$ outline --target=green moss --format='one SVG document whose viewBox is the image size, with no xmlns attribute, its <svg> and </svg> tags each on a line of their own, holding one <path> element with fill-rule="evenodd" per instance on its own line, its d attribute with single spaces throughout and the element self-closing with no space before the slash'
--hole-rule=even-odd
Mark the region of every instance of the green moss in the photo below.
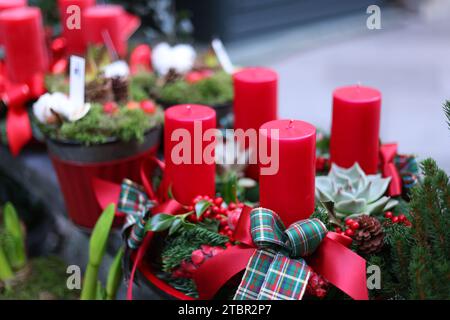
<svg viewBox="0 0 450 320">
<path fill-rule="evenodd" d="M 38 126 L 45 135 L 54 139 L 76 141 L 89 145 L 103 143 L 107 141 L 111 138 L 116 137 L 123 141 L 135 140 L 142 142 L 146 131 L 163 122 L 163 115 L 162 110 L 158 109 L 154 114 L 149 115 L 140 109 L 129 109 L 125 107 L 120 107 L 118 112 L 114 114 L 106 114 L 101 104 L 93 104 L 91 109 L 87 115 L 79 121 L 73 122 L 65 122 L 60 126 L 50 126 L 38 123 Z"/>
<path fill-rule="evenodd" d="M 38 299 L 42 299 L 44 295 L 57 299 L 77 299 L 79 295 L 79 290 L 69 290 L 66 285 L 67 279 L 66 264 L 56 257 L 47 257 L 45 258 L 38 258 L 31 261 L 31 272 L 28 278 L 15 286 L 11 288 L 0 291 L 0 299 L 34 300 Z"/>
<path fill-rule="evenodd" d="M 218 105 L 228 103 L 233 100 L 233 88 L 231 76 L 223 72 L 218 72 L 210 77 L 197 82 L 193 84 L 191 84 L 183 80 L 178 80 L 168 84 L 161 88 L 157 95 L 161 101 L 174 104 L 189 103 L 195 103 L 209 105 Z"/>
<path fill-rule="evenodd" d="M 153 73 L 145 72 L 140 72 L 130 78 L 130 96 L 131 100 L 137 101 L 139 102 L 144 100 L 149 99 L 150 92 L 155 85 L 156 79 L 155 75 Z"/>
</svg>

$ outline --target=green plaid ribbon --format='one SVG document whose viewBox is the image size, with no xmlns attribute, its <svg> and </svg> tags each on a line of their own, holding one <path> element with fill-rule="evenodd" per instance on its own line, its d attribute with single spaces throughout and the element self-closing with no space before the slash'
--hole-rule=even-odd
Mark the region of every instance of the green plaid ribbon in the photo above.
<svg viewBox="0 0 450 320">
<path fill-rule="evenodd" d="M 310 276 L 310 269 L 302 258 L 312 254 L 320 244 L 327 232 L 325 225 L 319 219 L 308 219 L 296 222 L 286 229 L 279 216 L 274 212 L 265 208 L 257 208 L 252 210 L 250 217 L 251 225 L 251 234 L 254 242 L 258 249 L 249 260 L 246 270 L 234 298 L 236 300 L 298 300 L 302 298 Z"/>
<path fill-rule="evenodd" d="M 131 249 L 137 249 L 141 243 L 145 235 L 145 226 L 149 216 L 150 209 L 155 206 L 155 202 L 149 199 L 143 187 L 127 179 L 124 179 L 121 185 L 121 191 L 118 206 L 118 210 L 126 214 L 127 218 L 123 228 L 124 235 L 129 228 L 131 228 L 131 232 L 128 236 L 127 243 Z"/>
</svg>

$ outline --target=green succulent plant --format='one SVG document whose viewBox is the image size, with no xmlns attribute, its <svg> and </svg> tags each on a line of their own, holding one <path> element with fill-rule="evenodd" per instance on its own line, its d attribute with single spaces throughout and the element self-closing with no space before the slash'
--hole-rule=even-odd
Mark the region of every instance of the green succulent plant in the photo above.
<svg viewBox="0 0 450 320">
<path fill-rule="evenodd" d="M 346 169 L 333 164 L 329 173 L 327 176 L 320 176 L 316 177 L 316 200 L 325 205 L 328 209 L 332 208 L 337 218 L 355 217 L 363 214 L 372 215 L 380 214 L 395 207 L 399 202 L 384 195 L 390 183 L 390 178 L 382 178 L 380 174 L 374 175 L 366 175 L 357 163 L 350 168 Z"/>
</svg>

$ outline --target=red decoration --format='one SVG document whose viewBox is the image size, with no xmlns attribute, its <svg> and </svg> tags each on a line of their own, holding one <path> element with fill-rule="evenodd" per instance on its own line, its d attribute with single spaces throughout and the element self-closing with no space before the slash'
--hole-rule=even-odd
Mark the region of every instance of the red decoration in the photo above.
<svg viewBox="0 0 450 320">
<path fill-rule="evenodd" d="M 207 164 L 203 158 L 203 153 L 205 149 L 211 142 L 205 141 L 202 138 L 205 131 L 216 127 L 216 113 L 212 108 L 200 105 L 178 105 L 165 110 L 164 140 L 164 156 L 166 163 L 166 173 L 163 183 L 167 189 L 171 186 L 174 197 L 181 203 L 188 205 L 194 197 L 200 194 L 212 197 L 215 195 L 215 163 Z M 187 142 L 189 150 L 192 150 L 187 163 L 183 163 L 177 164 L 172 153 L 174 147 L 184 141 L 183 137 L 178 137 L 176 141 L 172 141 L 172 134 L 177 129 L 189 133 L 190 141 Z"/>
<path fill-rule="evenodd" d="M 234 109 L 235 123 L 234 128 L 246 130 L 251 129 L 257 130 L 265 123 L 277 119 L 277 94 L 278 76 L 276 72 L 269 69 L 257 67 L 246 68 L 238 72 L 233 75 L 234 91 Z M 258 179 L 258 169 L 257 165 L 249 165 L 247 174 L 254 179 Z M 249 148 L 246 144 L 243 148 Z"/>
<path fill-rule="evenodd" d="M 133 74 L 135 74 L 140 71 L 145 71 L 150 72 L 152 71 L 151 56 L 151 49 L 148 45 L 142 44 L 136 47 L 132 52 L 130 56 L 130 62 L 129 62 L 132 75 Z"/>
<path fill-rule="evenodd" d="M 330 154 L 331 162 L 343 167 L 348 168 L 352 166 L 357 161 L 366 174 L 377 174 L 379 157 L 379 136 L 381 101 L 381 94 L 378 90 L 371 88 L 357 85 L 357 86 L 342 87 L 335 90 L 333 94 L 333 109 L 332 124 L 330 146 Z"/>
<path fill-rule="evenodd" d="M 383 177 L 391 177 L 391 181 L 389 186 L 388 193 L 391 196 L 397 196 L 401 195 L 402 191 L 402 180 L 397 168 L 394 163 L 394 159 L 397 153 L 397 147 L 398 147 L 396 143 L 392 143 L 390 144 L 384 144 L 380 146 L 381 165 Z"/>
<path fill-rule="evenodd" d="M 9 80 L 16 83 L 23 83 L 29 85 L 31 91 L 36 98 L 41 93 L 42 89 L 36 86 L 42 87 L 43 76 L 47 69 L 48 65 L 48 54 L 46 49 L 44 28 L 40 9 L 33 7 L 25 7 L 14 9 L 6 10 L 0 13 L 0 31 L 3 38 L 6 56 L 6 67 L 8 74 Z"/>
<path fill-rule="evenodd" d="M 85 42 L 83 38 L 83 30 L 85 27 L 83 13 L 86 9 L 95 5 L 96 1 L 94 0 L 58 0 L 59 12 L 60 13 L 63 36 L 67 42 L 67 52 L 69 55 L 74 54 L 84 55 L 86 48 Z M 77 27 L 73 25 L 76 21 L 74 14 L 80 13 L 79 21 L 80 23 L 80 28 L 75 28 Z M 70 9 L 68 13 L 68 8 L 73 5 L 77 6 L 80 10 L 79 12 L 71 10 Z M 73 17 L 70 19 L 68 18 Z"/>
<path fill-rule="evenodd" d="M 279 144 L 279 168 L 277 173 L 263 175 L 262 170 L 259 178 L 260 182 L 260 198 L 261 206 L 268 208 L 278 213 L 285 224 L 289 225 L 298 220 L 305 219 L 309 217 L 314 211 L 315 193 L 315 156 L 316 152 L 315 147 L 316 131 L 315 127 L 308 123 L 302 121 L 282 120 L 274 120 L 263 125 L 260 130 L 261 137 L 269 141 L 266 145 L 270 146 L 270 140 L 276 139 Z M 271 130 L 277 130 L 279 137 L 272 137 Z M 272 153 L 272 161 L 278 156 Z M 267 130 L 267 135 L 262 131 L 263 129 Z M 266 166 L 261 165 L 261 169 Z"/>
<path fill-rule="evenodd" d="M 140 24 L 140 19 L 136 16 L 129 14 L 120 5 L 100 5 L 85 9 L 83 16 L 84 18 L 84 28 L 82 29 L 85 43 L 88 44 L 104 44 L 108 45 L 107 41 L 110 39 L 114 48 L 120 57 L 125 57 L 127 53 L 127 43 L 129 38 L 136 30 Z"/>
</svg>

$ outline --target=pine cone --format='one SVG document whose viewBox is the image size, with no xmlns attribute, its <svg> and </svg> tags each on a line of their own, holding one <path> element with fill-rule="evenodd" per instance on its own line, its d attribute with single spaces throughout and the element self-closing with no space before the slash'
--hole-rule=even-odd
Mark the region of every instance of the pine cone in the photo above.
<svg viewBox="0 0 450 320">
<path fill-rule="evenodd" d="M 325 297 L 328 293 L 329 285 L 328 281 L 320 275 L 311 270 L 311 274 L 306 288 L 306 292 L 308 295 L 316 297 L 321 299 Z"/>
<path fill-rule="evenodd" d="M 360 226 L 358 230 L 357 229 L 353 238 L 358 247 L 358 251 L 363 254 L 372 254 L 377 252 L 381 250 L 384 244 L 384 235 L 381 223 L 377 218 L 368 215 L 364 215 L 357 219 L 356 220 Z"/>
<path fill-rule="evenodd" d="M 118 103 L 125 103 L 128 101 L 129 91 L 128 92 L 129 86 L 129 78 L 127 77 L 114 77 L 116 78 L 112 78 L 112 89 L 114 96 L 114 100 Z"/>
<path fill-rule="evenodd" d="M 114 97 L 112 89 L 112 82 L 110 79 L 102 78 L 101 77 L 86 84 L 86 91 L 85 93 L 87 102 L 95 102 L 103 104 L 114 100 Z"/>
</svg>

